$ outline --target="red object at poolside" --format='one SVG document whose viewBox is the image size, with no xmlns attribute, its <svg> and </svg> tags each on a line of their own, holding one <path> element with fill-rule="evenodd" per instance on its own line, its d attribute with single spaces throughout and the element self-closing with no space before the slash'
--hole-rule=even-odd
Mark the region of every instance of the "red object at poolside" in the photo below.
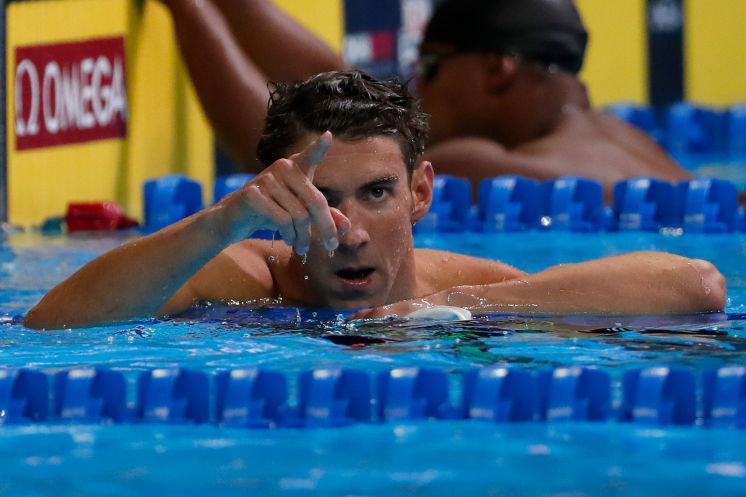
<svg viewBox="0 0 746 497">
<path fill-rule="evenodd" d="M 95 231 L 124 229 L 133 227 L 138 225 L 138 222 L 124 215 L 122 207 L 115 202 L 105 201 L 101 202 L 88 202 L 72 203 L 68 204 L 67 212 L 65 218 L 68 232 L 83 231 Z"/>
</svg>

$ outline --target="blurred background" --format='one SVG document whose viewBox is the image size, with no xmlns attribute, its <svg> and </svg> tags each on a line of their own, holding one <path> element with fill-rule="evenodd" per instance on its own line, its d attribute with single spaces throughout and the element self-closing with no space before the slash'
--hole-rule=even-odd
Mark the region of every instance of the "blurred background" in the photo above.
<svg viewBox="0 0 746 497">
<path fill-rule="evenodd" d="M 28 0 L 3 2 L 2 25 L 5 48 L 4 91 L 5 128 L 0 156 L 0 221 L 23 225 L 39 225 L 51 218 L 63 216 L 70 201 L 116 201 L 130 217 L 143 219 L 143 183 L 149 178 L 178 173 L 210 186 L 216 177 L 236 172 L 232 163 L 217 149 L 179 56 L 168 11 L 153 0 Z M 683 164 L 697 173 L 723 176 L 743 187 L 746 167 L 746 51 L 743 47 L 743 21 L 746 17 L 746 2 L 727 0 L 575 0 L 591 36 L 581 79 L 588 85 L 593 105 L 606 108 L 651 134 Z M 275 0 L 278 4 L 340 51 L 349 63 L 379 77 L 411 77 L 420 37 L 436 0 Z M 212 202 L 210 190 L 205 188 L 205 203 Z"/>
</svg>

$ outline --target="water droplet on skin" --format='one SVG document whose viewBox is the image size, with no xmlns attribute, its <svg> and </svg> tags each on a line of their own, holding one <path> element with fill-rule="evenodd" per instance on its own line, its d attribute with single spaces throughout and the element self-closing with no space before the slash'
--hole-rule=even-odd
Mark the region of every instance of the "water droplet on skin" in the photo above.
<svg viewBox="0 0 746 497">
<path fill-rule="evenodd" d="M 304 254 L 303 255 L 301 261 L 301 262 L 304 266 L 307 262 L 307 253 L 306 253 Z"/>
<path fill-rule="evenodd" d="M 269 262 L 274 262 L 275 260 L 275 256 L 271 255 L 268 258 Z"/>
<path fill-rule="evenodd" d="M 708 287 L 705 287 L 704 289 L 705 295 L 709 295 L 711 293 L 712 289 Z"/>
<path fill-rule="evenodd" d="M 275 234 L 274 230 L 273 232 L 272 230 L 271 248 L 274 248 Z"/>
</svg>

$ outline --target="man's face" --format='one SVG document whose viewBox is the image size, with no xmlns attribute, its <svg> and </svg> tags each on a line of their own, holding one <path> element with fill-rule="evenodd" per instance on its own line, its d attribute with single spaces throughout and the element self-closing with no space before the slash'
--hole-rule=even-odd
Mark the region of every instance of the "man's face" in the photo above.
<svg viewBox="0 0 746 497">
<path fill-rule="evenodd" d="M 313 183 L 326 197 L 330 207 L 337 209 L 350 220 L 351 227 L 347 233 L 339 237 L 339 246 L 331 255 L 325 248 L 316 232 L 312 230 L 312 238 L 305 264 L 298 265 L 300 273 L 315 294 L 316 301 L 333 308 L 354 308 L 382 304 L 406 298 L 415 285 L 412 224 L 428 210 L 432 189 L 432 169 L 424 163 L 417 168 L 410 183 L 398 143 L 393 138 L 381 136 L 350 142 L 336 139 L 315 172 Z"/>
</svg>

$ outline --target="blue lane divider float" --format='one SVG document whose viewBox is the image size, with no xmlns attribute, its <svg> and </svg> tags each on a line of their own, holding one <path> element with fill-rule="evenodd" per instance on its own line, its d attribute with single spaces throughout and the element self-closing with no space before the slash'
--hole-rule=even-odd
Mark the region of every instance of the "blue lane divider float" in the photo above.
<svg viewBox="0 0 746 497">
<path fill-rule="evenodd" d="M 0 411 L 2 419 L 7 422 L 42 421 L 46 419 L 48 414 L 49 380 L 44 373 L 28 369 L 0 369 Z"/>
<path fill-rule="evenodd" d="M 518 176 L 500 176 L 500 177 L 484 179 L 480 184 L 479 193 L 478 214 L 475 223 L 475 231 L 489 232 L 510 231 L 523 231 L 535 228 L 538 224 L 540 203 L 539 181 Z"/>
<path fill-rule="evenodd" d="M 435 175 L 433 187 L 433 198 L 429 212 L 418 221 L 414 228 L 414 233 L 433 232 L 460 232 L 465 231 L 474 223 L 475 211 L 472 207 L 471 198 L 471 184 L 467 179 L 446 175 Z"/>
<path fill-rule="evenodd" d="M 539 415 L 542 420 L 555 421 L 603 421 L 608 419 L 611 412 L 610 386 L 611 382 L 609 375 L 599 370 L 587 368 L 572 367 L 538 372 Z"/>
<path fill-rule="evenodd" d="M 369 376 L 365 372 L 346 368 L 322 369 L 301 373 L 299 381 L 300 398 L 298 408 L 295 415 L 287 418 L 284 424 L 292 426 L 325 427 L 344 426 L 355 422 L 369 421 L 371 417 L 371 384 Z"/>
<path fill-rule="evenodd" d="M 728 141 L 729 112 L 694 105 L 688 102 L 679 102 L 670 107 L 666 115 L 666 148 L 674 157 L 686 166 L 688 162 L 700 163 L 706 161 L 720 160 L 727 155 Z"/>
<path fill-rule="evenodd" d="M 182 175 L 168 175 L 146 181 L 143 188 L 145 225 L 144 229 L 149 232 L 156 231 L 176 222 L 197 212 L 203 207 L 202 198 L 202 188 L 199 182 Z"/>
<path fill-rule="evenodd" d="M 143 373 L 138 377 L 137 392 L 138 399 L 137 406 L 137 416 L 144 421 L 154 422 L 181 423 L 188 421 L 199 423 L 209 420 L 209 409 L 208 405 L 209 391 L 209 383 L 208 376 L 202 372 L 174 368 L 172 369 L 157 369 Z"/>
<path fill-rule="evenodd" d="M 704 422 L 712 426 L 728 428 L 746 428 L 746 367 L 734 365 L 703 372 L 703 392 Z"/>
<path fill-rule="evenodd" d="M 237 190 L 246 183 L 256 176 L 253 174 L 234 174 L 226 176 L 216 177 L 213 188 L 213 202 L 216 203 L 225 196 Z"/>
<path fill-rule="evenodd" d="M 440 232 L 508 232 L 532 230 L 559 230 L 585 232 L 606 231 L 658 231 L 664 228 L 680 228 L 691 233 L 720 233 L 746 230 L 743 210 L 738 205 L 738 191 L 733 183 L 722 179 L 701 177 L 675 184 L 651 177 L 639 177 L 618 182 L 614 187 L 612 207 L 604 207 L 602 187 L 597 180 L 579 177 L 563 177 L 542 182 L 518 176 L 503 176 L 485 179 L 480 184 L 478 205 L 472 205 L 470 184 L 466 179 L 438 174 L 435 179 L 432 209 L 415 226 L 415 233 Z M 145 190 L 146 232 L 159 229 L 197 211 L 201 206 L 201 189 L 198 183 L 181 176 L 167 176 L 147 183 Z M 217 199 L 236 190 L 253 176 L 241 174 L 219 178 L 214 185 L 214 194 Z M 269 229 L 253 234 L 253 238 L 270 238 L 274 235 Z M 274 233 L 275 240 L 280 233 Z"/>
<path fill-rule="evenodd" d="M 717 233 L 730 232 L 743 229 L 743 213 L 738 208 L 738 193 L 734 185 L 730 182 L 713 178 L 698 178 L 679 183 L 676 188 L 677 214 L 676 225 L 682 227 L 686 232 L 697 233 Z"/>
<path fill-rule="evenodd" d="M 219 373 L 216 377 L 216 415 L 218 422 L 228 426 L 256 428 L 267 428 L 275 426 L 287 397 L 287 383 L 284 375 L 275 371 L 260 370 L 256 368 L 249 369 L 238 369 Z"/>
<path fill-rule="evenodd" d="M 728 147 L 729 155 L 732 160 L 741 161 L 746 160 L 746 103 L 732 107 L 729 114 L 728 125 L 729 146 Z"/>
<path fill-rule="evenodd" d="M 412 367 L 395 369 L 378 375 L 378 393 L 379 419 L 390 421 L 405 419 L 414 419 L 455 417 L 455 410 L 448 403 L 448 377 L 445 372 L 433 369 Z"/>
<path fill-rule="evenodd" d="M 464 372 L 457 387 L 449 373 L 438 369 L 407 367 L 372 374 L 351 368 L 329 368 L 306 371 L 297 376 L 297 401 L 291 401 L 288 386 L 294 378 L 281 372 L 256 368 L 236 369 L 212 375 L 203 372 L 177 368 L 155 369 L 141 373 L 136 380 L 136 401 L 128 404 L 125 378 L 121 372 L 102 369 L 78 368 L 54 374 L 51 392 L 48 374 L 31 369 L 0 369 L 0 424 L 43 422 L 82 423 L 148 423 L 193 424 L 212 423 L 222 426 L 248 428 L 292 428 L 337 427 L 358 423 L 411 422 L 430 419 L 465 419 L 495 422 L 621 422 L 652 426 L 697 426 L 720 428 L 746 428 L 746 366 L 731 365 L 697 374 L 687 369 L 663 366 L 624 371 L 618 396 L 614 394 L 616 388 L 609 373 L 593 367 L 566 367 L 534 372 L 511 366 L 475 368 Z"/>
<path fill-rule="evenodd" d="M 691 371 L 664 367 L 657 367 L 643 370 L 634 370 L 626 372 L 623 379 L 624 402 L 620 413 L 620 420 L 653 425 L 689 425 L 694 423 L 696 418 L 696 399 L 695 376 Z"/>
<path fill-rule="evenodd" d="M 109 420 L 115 422 L 123 422 L 128 415 L 126 403 L 126 384 L 123 376 L 116 372 L 105 370 L 97 370 L 90 368 L 80 368 L 69 371 L 57 373 L 54 378 L 54 414 L 61 419 L 73 422 L 95 422 Z"/>
<path fill-rule="evenodd" d="M 474 369 L 466 372 L 463 379 L 462 394 L 462 418 L 487 421 L 508 422 L 531 421 L 534 417 L 536 388 L 534 376 L 528 372 L 517 368 L 500 367 Z"/>
<path fill-rule="evenodd" d="M 662 227 L 674 227 L 675 213 L 674 187 L 671 183 L 653 178 L 640 177 L 617 183 L 614 188 L 612 209 L 613 210 L 611 228 L 622 231 L 638 230 L 643 231 L 657 231 Z"/>
<path fill-rule="evenodd" d="M 607 222 L 603 204 L 603 193 L 601 184 L 595 180 L 578 177 L 567 176 L 543 182 L 540 187 L 541 207 L 539 224 L 541 229 L 586 232 L 592 232 L 600 230 Z"/>
</svg>

